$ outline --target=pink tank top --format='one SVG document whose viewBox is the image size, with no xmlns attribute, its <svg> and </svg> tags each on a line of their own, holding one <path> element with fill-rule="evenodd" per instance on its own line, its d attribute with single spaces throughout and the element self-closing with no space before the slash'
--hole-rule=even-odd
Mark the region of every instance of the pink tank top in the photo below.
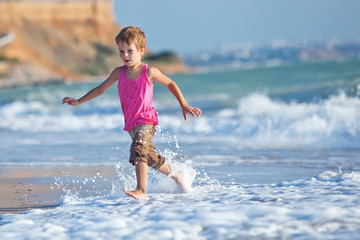
<svg viewBox="0 0 360 240">
<path fill-rule="evenodd" d="M 118 91 L 121 104 L 122 111 L 124 116 L 125 124 L 124 130 L 129 130 L 133 129 L 138 126 L 143 124 L 158 125 L 158 120 L 156 111 L 153 105 L 153 84 L 149 80 L 147 76 L 147 66 L 148 65 L 144 64 L 140 77 L 134 80 L 127 79 L 125 73 L 126 65 L 122 66 L 121 73 L 119 78 L 118 87 Z"/>
</svg>

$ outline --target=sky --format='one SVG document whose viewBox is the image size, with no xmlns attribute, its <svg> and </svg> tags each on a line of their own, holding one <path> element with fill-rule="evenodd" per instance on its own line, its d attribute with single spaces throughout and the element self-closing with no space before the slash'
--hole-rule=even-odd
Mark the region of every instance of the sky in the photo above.
<svg viewBox="0 0 360 240">
<path fill-rule="evenodd" d="M 326 40 L 334 38 L 344 40 L 360 40 L 360 0 L 217 0 L 140 0 L 132 1 L 114 0 L 114 10 L 117 22 L 123 27 L 131 25 L 140 27 L 145 32 L 147 39 L 147 47 L 154 52 L 158 52 L 170 50 L 182 54 L 191 53 L 195 51 L 218 47 L 225 44 L 235 44 L 244 42 L 267 43 L 276 40 L 300 40 L 304 39 L 317 40 Z"/>
</svg>

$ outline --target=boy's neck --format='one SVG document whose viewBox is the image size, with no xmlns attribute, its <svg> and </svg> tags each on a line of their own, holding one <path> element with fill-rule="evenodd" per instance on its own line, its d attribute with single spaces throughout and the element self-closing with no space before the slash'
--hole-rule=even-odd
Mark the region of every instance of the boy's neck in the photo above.
<svg viewBox="0 0 360 240">
<path fill-rule="evenodd" d="M 136 64 L 132 67 L 126 66 L 126 70 L 129 72 L 134 72 L 140 69 L 143 65 L 143 64 L 141 61 L 140 64 L 136 66 Z"/>
</svg>

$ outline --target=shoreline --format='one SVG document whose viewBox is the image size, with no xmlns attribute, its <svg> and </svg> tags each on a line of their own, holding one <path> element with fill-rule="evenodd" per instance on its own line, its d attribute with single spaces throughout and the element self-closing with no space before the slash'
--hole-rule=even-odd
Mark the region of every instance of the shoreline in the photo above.
<svg viewBox="0 0 360 240">
<path fill-rule="evenodd" d="M 40 179 L 22 178 L 14 178 L 10 179 L 0 179 L 0 220 L 2 215 L 7 214 L 17 214 L 34 209 L 45 209 L 54 208 L 60 205 L 60 199 L 63 192 L 60 190 L 55 189 L 51 189 L 50 185 L 42 183 L 39 183 Z"/>
<path fill-rule="evenodd" d="M 104 196 L 112 191 L 113 185 L 117 178 L 117 173 L 114 167 L 107 165 L 98 165 L 94 166 L 54 166 L 18 167 L 6 166 L 0 168 L 0 221 L 3 214 L 19 214 L 34 209 L 48 209 L 55 208 L 61 205 L 62 197 L 69 192 L 82 198 L 89 197 Z M 280 167 L 277 164 L 264 166 L 256 164 L 244 165 L 228 166 L 223 169 L 225 174 L 221 174 L 215 178 L 223 184 L 231 184 L 235 183 L 244 184 L 275 184 L 288 181 L 295 181 L 301 179 L 308 179 L 330 169 L 309 168 L 299 165 L 284 166 Z M 204 166 L 203 168 L 211 178 L 212 173 L 217 172 L 216 166 Z M 232 170 L 226 170 L 229 166 Z"/>
<path fill-rule="evenodd" d="M 91 178 L 95 176 L 101 176 L 101 178 L 113 178 L 116 174 L 115 169 L 109 166 L 100 166 L 84 167 L 80 166 L 50 167 L 28 167 L 2 167 L 0 170 L 0 221 L 3 214 L 19 214 L 34 209 L 48 209 L 55 208 L 61 204 L 61 197 L 66 195 L 65 189 L 67 188 L 66 182 L 62 185 L 56 182 L 56 178 L 64 179 L 70 179 L 69 182 L 76 178 Z M 88 190 L 95 186 L 81 187 L 75 185 L 77 184 L 69 184 L 72 190 L 76 191 L 81 195 L 97 194 Z M 99 184 L 105 188 L 98 190 L 106 192 L 109 188 L 104 181 Z"/>
</svg>

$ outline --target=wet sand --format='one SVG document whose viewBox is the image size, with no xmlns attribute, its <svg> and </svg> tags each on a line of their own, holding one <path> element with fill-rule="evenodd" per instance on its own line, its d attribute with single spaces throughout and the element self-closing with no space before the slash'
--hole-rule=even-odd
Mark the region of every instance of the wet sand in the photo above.
<svg viewBox="0 0 360 240">
<path fill-rule="evenodd" d="M 39 209 L 54 208 L 60 205 L 62 196 L 66 196 L 66 191 L 70 190 L 81 197 L 96 196 L 103 196 L 110 192 L 117 176 L 115 167 L 106 165 L 104 166 L 41 167 L 0 167 L 0 219 L 2 214 L 13 213 L 19 213 L 33 209 Z M 291 181 L 299 179 L 308 179 L 321 173 L 326 170 L 333 170 L 335 169 L 311 168 L 300 165 L 281 166 L 277 164 L 263 166 L 265 165 L 252 165 L 222 166 L 222 171 L 218 172 L 218 166 L 206 166 L 202 168 L 211 177 L 215 174 L 217 180 L 225 184 L 230 184 L 229 180 L 239 183 L 254 184 L 264 184 L 279 183 L 285 181 Z M 231 172 L 231 177 L 228 176 Z"/>
<path fill-rule="evenodd" d="M 22 167 L 0 167 L 0 216 L 9 213 L 21 213 L 33 209 L 44 209 L 57 207 L 60 203 L 61 197 L 65 195 L 64 189 L 62 187 L 55 184 L 55 177 L 64 177 L 68 178 L 75 177 L 91 177 L 100 172 L 103 177 L 113 177 L 115 174 L 115 170 L 108 166 L 96 166 L 92 167 Z"/>
<path fill-rule="evenodd" d="M 17 178 L 13 179 L 0 179 L 0 215 L 11 213 L 19 213 L 35 208 L 52 208 L 58 206 L 60 202 L 62 191 L 57 189 L 51 189 L 51 186 L 49 184 L 39 183 L 39 179 Z"/>
</svg>

